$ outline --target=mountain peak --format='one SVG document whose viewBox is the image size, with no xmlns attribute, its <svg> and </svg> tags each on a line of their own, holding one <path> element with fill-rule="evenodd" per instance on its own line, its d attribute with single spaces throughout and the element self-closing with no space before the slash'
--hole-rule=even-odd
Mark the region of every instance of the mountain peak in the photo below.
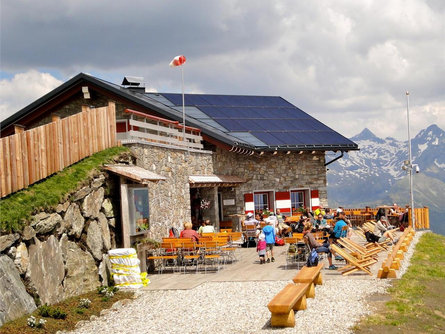
<svg viewBox="0 0 445 334">
<path fill-rule="evenodd" d="M 382 138 L 379 138 L 367 128 L 366 127 L 363 131 L 351 138 L 349 138 L 353 141 L 368 140 L 373 141 L 379 143 L 384 143 L 384 140 L 380 139 Z"/>
<path fill-rule="evenodd" d="M 435 124 L 433 124 L 431 125 L 425 129 L 420 131 L 416 137 L 417 138 L 438 137 L 442 137 L 445 132 Z"/>
</svg>

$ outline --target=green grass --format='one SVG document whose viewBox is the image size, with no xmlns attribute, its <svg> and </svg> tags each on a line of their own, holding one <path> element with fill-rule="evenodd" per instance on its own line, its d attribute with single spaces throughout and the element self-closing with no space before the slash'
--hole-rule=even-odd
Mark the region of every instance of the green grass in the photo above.
<svg viewBox="0 0 445 334">
<path fill-rule="evenodd" d="M 0 231 L 8 233 L 22 230 L 33 213 L 37 213 L 40 209 L 53 207 L 66 198 L 66 196 L 77 189 L 88 181 L 90 177 L 94 175 L 103 164 L 112 161 L 113 158 L 124 152 L 129 150 L 125 147 L 114 147 L 109 149 L 99 152 L 39 182 L 0 201 Z"/>
<path fill-rule="evenodd" d="M 114 296 L 108 299 L 105 298 L 96 291 L 69 298 L 57 304 L 49 306 L 49 309 L 53 310 L 57 310 L 61 313 L 67 314 L 65 319 L 57 319 L 48 316 L 44 317 L 41 314 L 38 309 L 31 314 L 27 315 L 5 324 L 0 329 L 0 333 L 15 334 L 42 333 L 55 333 L 62 330 L 73 330 L 78 322 L 84 320 L 89 320 L 92 315 L 98 316 L 102 310 L 110 308 L 116 301 L 124 299 L 131 299 L 133 295 L 133 292 L 118 291 Z M 38 320 L 43 319 L 47 321 L 43 328 L 32 328 L 27 325 L 27 319 L 32 315 Z M 84 308 L 80 306 L 80 299 L 88 299 L 92 302 L 88 308 Z"/>
<path fill-rule="evenodd" d="M 389 290 L 391 299 L 384 307 L 375 314 L 362 321 L 355 329 L 359 333 L 378 331 L 390 333 L 398 331 L 400 333 L 430 333 L 445 332 L 445 237 L 432 233 L 427 233 L 422 236 L 417 244 L 408 269 L 401 279 L 394 282 L 393 286 Z"/>
</svg>

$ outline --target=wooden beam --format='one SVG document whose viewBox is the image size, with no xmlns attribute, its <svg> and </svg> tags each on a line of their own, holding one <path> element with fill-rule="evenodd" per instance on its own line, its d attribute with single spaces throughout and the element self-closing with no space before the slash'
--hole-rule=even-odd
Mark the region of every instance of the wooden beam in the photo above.
<svg viewBox="0 0 445 334">
<path fill-rule="evenodd" d="M 16 134 L 24 132 L 25 128 L 25 126 L 17 124 L 14 124 L 14 134 Z"/>
</svg>

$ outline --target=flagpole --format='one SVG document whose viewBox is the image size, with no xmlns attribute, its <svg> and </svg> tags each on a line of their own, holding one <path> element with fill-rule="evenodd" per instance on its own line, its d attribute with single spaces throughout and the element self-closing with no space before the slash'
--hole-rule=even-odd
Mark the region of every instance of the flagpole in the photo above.
<svg viewBox="0 0 445 334">
<path fill-rule="evenodd" d="M 183 144 L 186 145 L 185 132 L 185 104 L 184 87 L 184 75 L 183 66 L 181 66 L 182 85 L 182 107 L 183 125 Z"/>
<path fill-rule="evenodd" d="M 413 187 L 413 173 L 412 152 L 411 144 L 410 129 L 409 108 L 409 96 L 410 94 L 407 90 L 406 94 L 407 112 L 407 126 L 408 142 L 408 146 L 409 170 L 408 168 L 409 175 L 410 191 L 411 213 L 411 225 L 414 231 L 415 229 L 415 210 L 414 206 Z"/>
</svg>

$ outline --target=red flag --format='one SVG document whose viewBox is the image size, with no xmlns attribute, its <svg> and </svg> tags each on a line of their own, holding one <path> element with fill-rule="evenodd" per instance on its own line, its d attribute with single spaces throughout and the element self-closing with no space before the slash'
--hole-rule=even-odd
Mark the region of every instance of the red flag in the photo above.
<svg viewBox="0 0 445 334">
<path fill-rule="evenodd" d="M 177 56 L 171 61 L 169 65 L 172 67 L 180 66 L 184 64 L 186 60 L 185 56 L 181 55 Z"/>
</svg>

